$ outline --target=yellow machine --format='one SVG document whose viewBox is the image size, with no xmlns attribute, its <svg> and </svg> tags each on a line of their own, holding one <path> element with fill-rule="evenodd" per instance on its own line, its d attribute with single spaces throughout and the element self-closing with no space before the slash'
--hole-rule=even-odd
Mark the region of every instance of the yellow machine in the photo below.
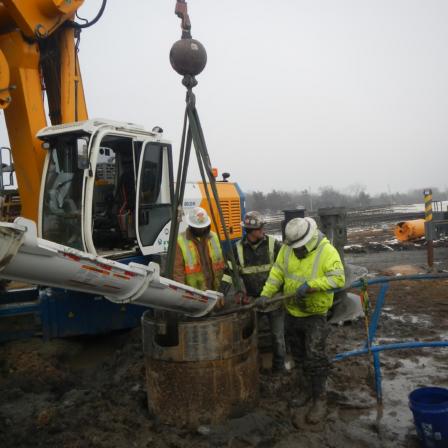
<svg viewBox="0 0 448 448">
<path fill-rule="evenodd" d="M 5 0 L 0 2 L 0 107 L 4 110 L 13 163 L 0 165 L 12 177 L 10 169 L 14 168 L 21 202 L 21 217 L 13 224 L 2 222 L 0 236 L 11 242 L 10 253 L 2 242 L 4 262 L 0 268 L 4 278 L 52 287 L 0 292 L 0 318 L 35 314 L 45 338 L 84 334 L 95 334 L 137 326 L 145 308 L 128 302 L 174 310 L 182 303 L 191 309 L 190 300 L 208 309 L 213 307 L 219 293 L 185 292 L 185 287 L 159 275 L 160 254 L 168 250 L 174 194 L 174 183 L 171 145 L 158 126 L 147 132 L 142 126 L 102 119 L 89 119 L 77 54 L 79 33 L 99 20 L 107 4 L 104 0 L 96 17 L 88 23 L 75 23 L 76 12 L 84 0 Z M 223 217 L 231 239 L 241 238 L 240 218 L 244 210 L 244 197 L 237 185 L 224 179 L 216 183 Z M 187 183 L 181 207 L 185 210 L 198 205 L 208 207 L 203 182 Z M 127 297 L 126 292 L 139 279 L 138 293 Z M 112 292 L 124 298 L 125 302 L 105 300 Z M 219 236 L 224 237 L 220 217 L 216 214 Z M 0 332 L 0 340 L 15 336 Z M 4 186 L 0 185 L 0 199 L 6 195 Z M 48 103 L 49 123 L 44 104 L 45 97 Z M 12 208 L 3 206 L 2 212 L 11 213 Z M 107 294 L 98 288 L 109 288 Z M 148 295 L 144 301 L 139 293 Z"/>
<path fill-rule="evenodd" d="M 104 0 L 96 18 L 87 24 L 79 24 L 74 21 L 75 14 L 84 0 L 5 0 L 0 3 L 0 107 L 5 109 L 5 116 L 21 201 L 21 215 L 38 223 L 38 235 L 46 239 L 95 254 L 120 257 L 140 252 L 145 256 L 166 250 L 171 214 L 171 204 L 173 189 L 171 146 L 157 126 L 150 133 L 137 125 L 106 120 L 89 120 L 77 55 L 77 41 L 81 29 L 89 26 L 99 19 L 106 4 Z M 241 237 L 240 221 L 244 208 L 244 198 L 236 183 L 218 182 L 218 192 L 222 196 L 225 220 L 232 239 Z M 190 202 L 205 205 L 205 190 L 203 184 L 198 184 L 196 194 L 185 199 L 185 208 Z M 48 126 L 44 105 L 44 93 L 48 100 L 50 126 Z"/>
<path fill-rule="evenodd" d="M 83 4 L 83 0 L 73 0 L 69 2 L 58 0 L 4 0 L 0 5 L 0 107 L 5 108 L 5 116 L 22 203 L 22 215 L 37 222 L 41 179 L 45 155 L 41 142 L 37 137 L 38 131 L 47 126 L 43 97 L 44 88 L 48 97 L 49 113 L 52 125 L 87 119 L 87 112 L 83 88 L 75 46 L 76 26 L 69 26 L 78 8 Z"/>
</svg>

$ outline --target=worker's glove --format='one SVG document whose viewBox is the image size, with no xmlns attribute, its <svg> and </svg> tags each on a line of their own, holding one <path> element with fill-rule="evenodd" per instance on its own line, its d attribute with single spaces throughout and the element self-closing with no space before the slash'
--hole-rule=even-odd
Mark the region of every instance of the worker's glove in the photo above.
<svg viewBox="0 0 448 448">
<path fill-rule="evenodd" d="M 219 297 L 217 300 L 214 308 L 217 310 L 220 310 L 224 308 L 225 306 L 225 297 L 223 296 L 224 297 Z"/>
<path fill-rule="evenodd" d="M 222 293 L 225 297 L 228 294 L 231 287 L 231 283 L 229 283 L 225 281 L 221 281 L 221 283 L 218 292 Z"/>
<path fill-rule="evenodd" d="M 241 292 L 237 292 L 234 296 L 235 303 L 238 305 L 248 305 L 250 302 L 250 298 L 244 292 L 240 291 Z"/>
<path fill-rule="evenodd" d="M 262 309 L 266 308 L 270 299 L 266 296 L 261 296 L 255 300 L 255 306 Z"/>
<path fill-rule="evenodd" d="M 298 288 L 297 288 L 295 296 L 296 296 L 296 300 L 297 302 L 301 302 L 306 296 L 307 294 L 310 290 L 310 286 L 305 282 Z"/>
</svg>

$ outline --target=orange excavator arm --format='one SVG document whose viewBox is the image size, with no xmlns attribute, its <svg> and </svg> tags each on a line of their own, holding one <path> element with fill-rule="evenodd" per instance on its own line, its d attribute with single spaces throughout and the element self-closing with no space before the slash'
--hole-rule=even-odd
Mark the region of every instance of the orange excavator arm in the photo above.
<svg viewBox="0 0 448 448">
<path fill-rule="evenodd" d="M 87 110 L 75 43 L 79 31 L 72 21 L 76 12 L 85 0 L 3 0 L 0 4 L 0 108 L 5 109 L 5 117 L 22 204 L 22 215 L 37 222 L 41 179 L 45 154 L 35 134 L 47 125 L 44 103 L 44 90 L 47 94 L 49 113 L 52 125 L 87 119 Z"/>
</svg>

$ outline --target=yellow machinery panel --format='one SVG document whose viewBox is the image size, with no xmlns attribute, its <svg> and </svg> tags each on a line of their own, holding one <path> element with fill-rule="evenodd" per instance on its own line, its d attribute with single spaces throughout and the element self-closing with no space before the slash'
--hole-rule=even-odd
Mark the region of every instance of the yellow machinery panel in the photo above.
<svg viewBox="0 0 448 448">
<path fill-rule="evenodd" d="M 231 240 L 242 238 L 242 229 L 241 224 L 242 218 L 241 195 L 235 183 L 228 182 L 217 182 L 217 189 L 225 221 L 229 234 Z M 219 231 L 217 232 L 215 226 L 212 224 L 212 230 L 218 233 L 219 237 L 221 241 L 225 240 L 225 236 L 219 216 L 216 205 L 213 199 L 213 195 L 210 186 L 208 186 L 209 194 L 212 199 L 213 211 L 219 226 Z M 206 191 L 203 183 L 199 183 L 202 199 L 201 206 L 210 214 L 210 207 L 209 207 L 206 195 Z"/>
<path fill-rule="evenodd" d="M 37 36 L 42 38 L 47 36 L 64 23 L 66 19 L 73 15 L 83 3 L 84 0 L 69 0 L 71 1 L 62 0 L 3 0 L 1 8 L 1 16 L 11 16 L 14 21 L 26 36 L 31 37 Z M 3 22 L 7 21 L 4 18 Z"/>
<path fill-rule="evenodd" d="M 6 57 L 0 49 L 0 109 L 3 109 L 7 107 L 11 101 L 10 91 L 10 77 L 9 66 L 7 62 Z"/>
</svg>

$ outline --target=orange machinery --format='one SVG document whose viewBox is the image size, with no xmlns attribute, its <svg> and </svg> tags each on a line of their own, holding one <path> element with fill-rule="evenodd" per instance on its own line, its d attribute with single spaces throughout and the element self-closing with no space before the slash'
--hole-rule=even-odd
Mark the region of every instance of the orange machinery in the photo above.
<svg viewBox="0 0 448 448">
<path fill-rule="evenodd" d="M 400 241 L 408 241 L 417 239 L 423 237 L 425 234 L 425 219 L 418 219 L 416 220 L 412 220 L 408 221 L 400 222 L 395 226 L 394 233 L 396 238 Z"/>
</svg>

